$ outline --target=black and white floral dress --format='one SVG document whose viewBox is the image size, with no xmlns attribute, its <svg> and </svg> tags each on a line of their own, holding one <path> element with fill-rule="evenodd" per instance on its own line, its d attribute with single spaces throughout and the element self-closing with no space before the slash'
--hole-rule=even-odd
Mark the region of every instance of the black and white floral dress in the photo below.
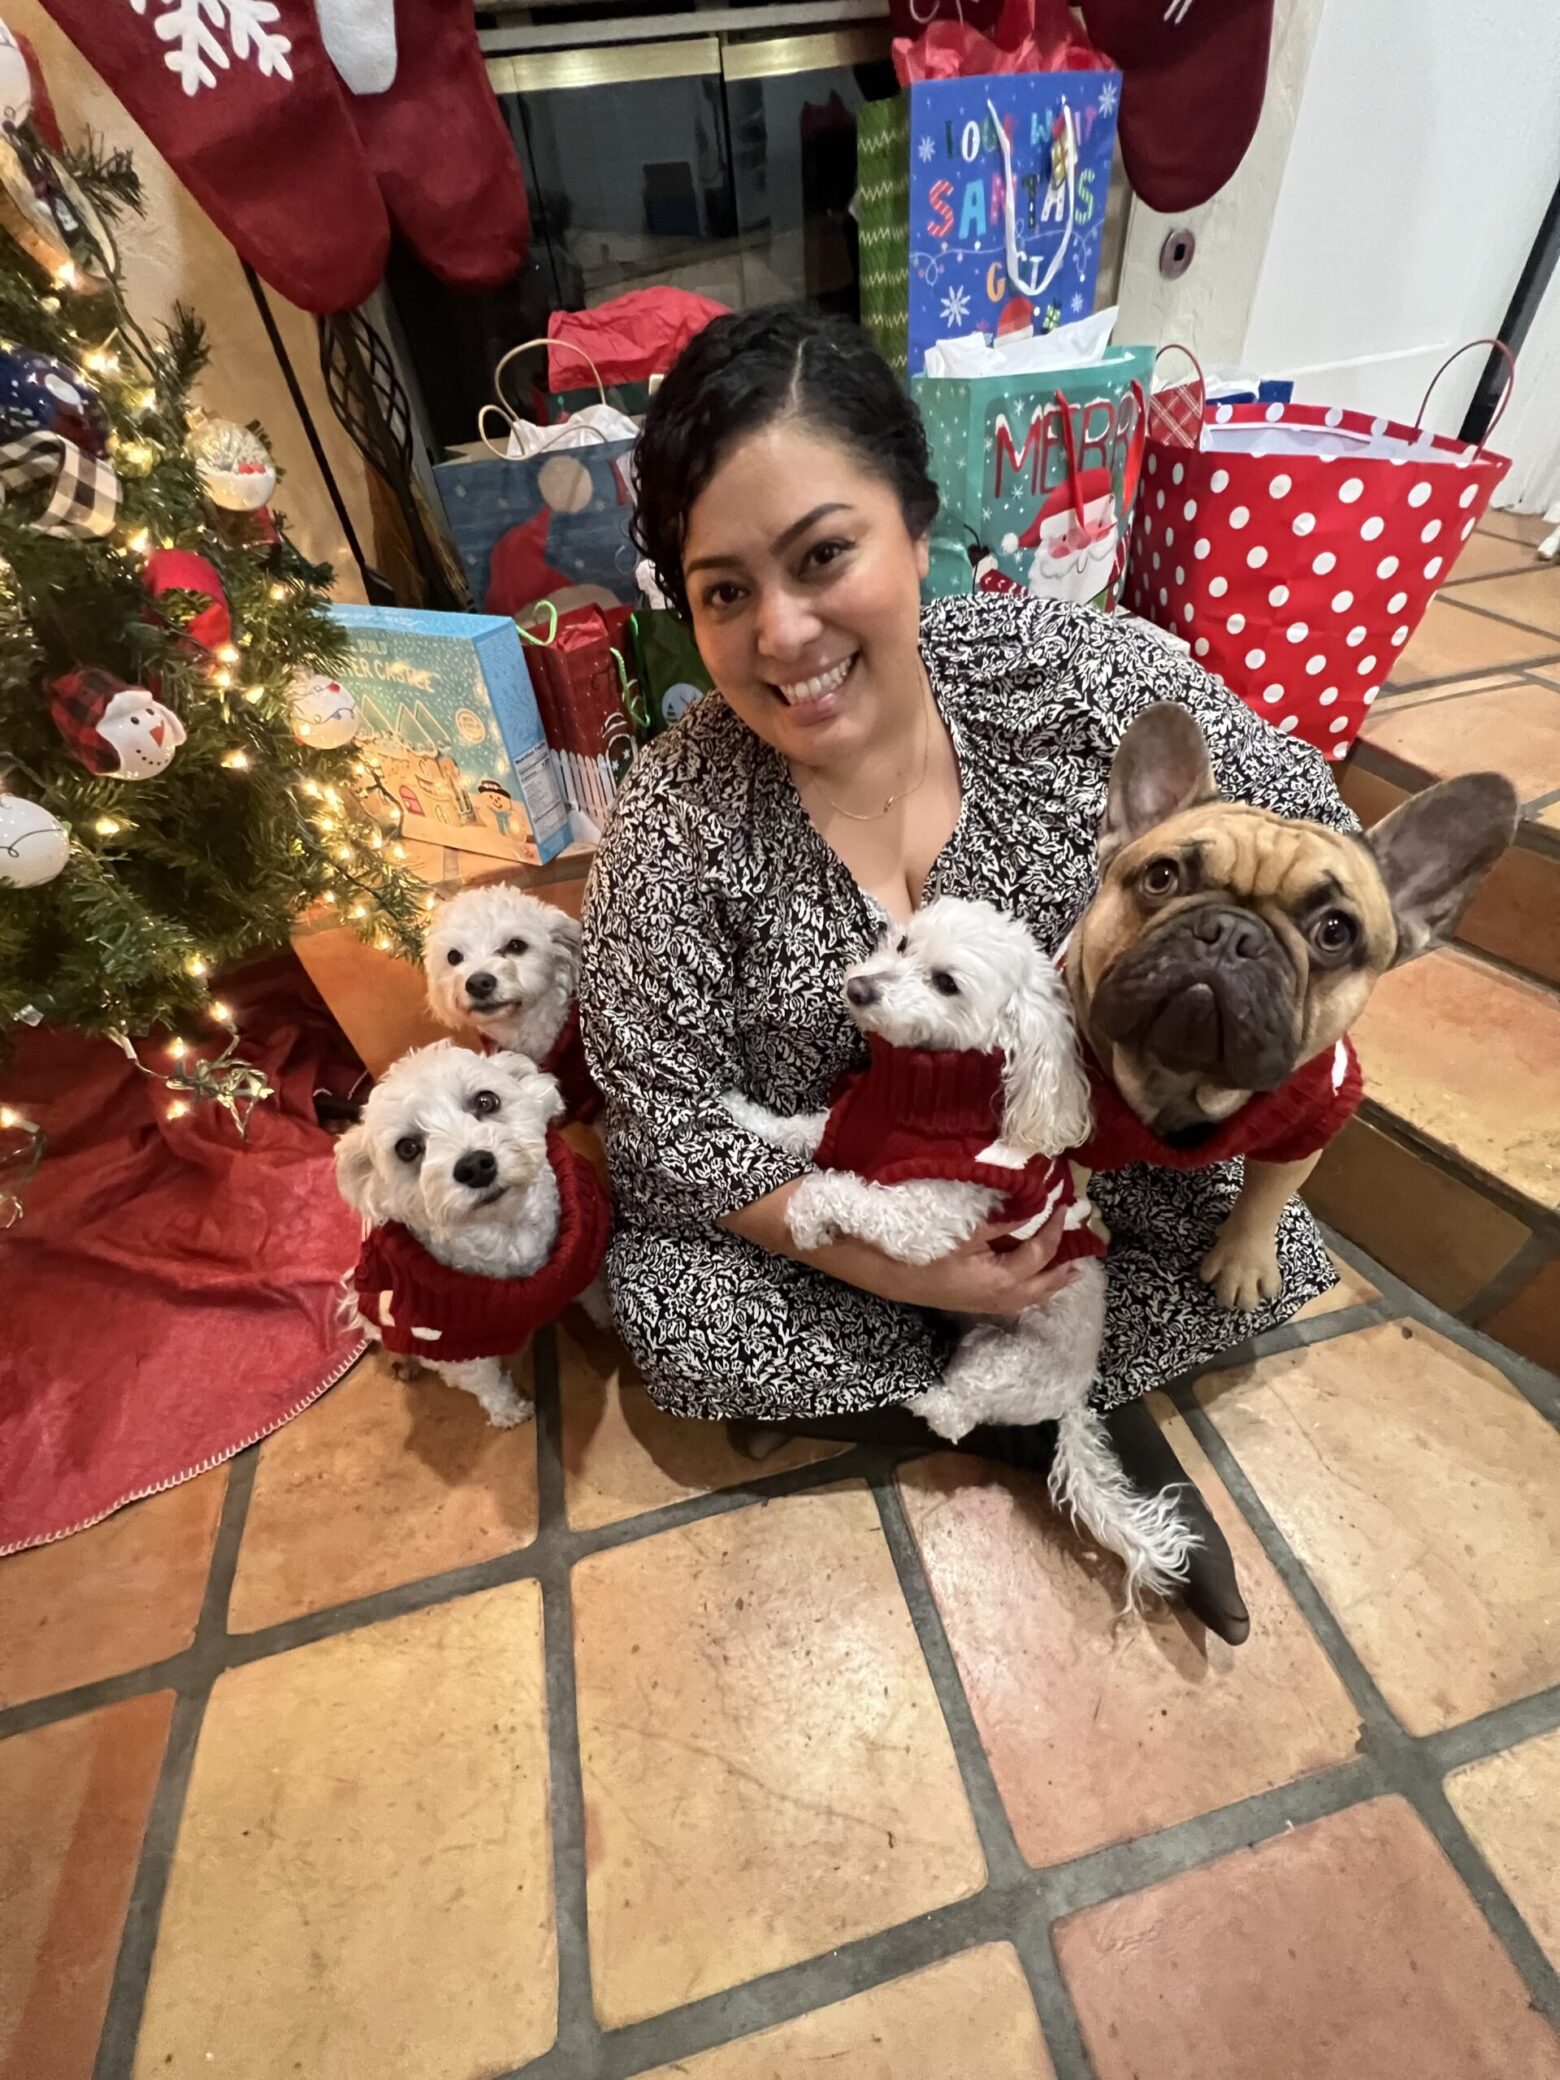
<svg viewBox="0 0 1560 2080">
<path fill-rule="evenodd" d="M 866 1056 L 841 1001 L 842 971 L 877 939 L 884 916 L 810 824 L 784 762 L 712 694 L 642 755 L 628 777 L 594 865 L 585 906 L 581 1007 L 586 1048 L 600 1091 L 618 1222 L 607 1264 L 618 1326 L 661 1407 L 695 1416 L 802 1417 L 892 1405 L 934 1383 L 951 1345 L 949 1325 L 776 1256 L 717 1226 L 717 1218 L 781 1186 L 808 1167 L 738 1128 L 718 1103 L 733 1088 L 783 1113 L 825 1108 L 839 1076 Z M 1095 839 L 1112 753 L 1130 718 L 1154 700 L 1184 702 L 1202 726 L 1222 792 L 1279 811 L 1352 828 L 1320 755 L 1269 728 L 1203 670 L 1142 632 L 1090 610 L 978 593 L 936 602 L 923 612 L 921 653 L 959 760 L 964 796 L 958 825 L 931 871 L 925 894 L 983 898 L 1022 917 L 1054 952 L 1084 907 L 1095 881 Z M 1095 1178 L 1092 1192 L 1113 1234 L 1099 1402 L 1108 1407 L 1143 1393 L 1253 1332 L 1276 1325 L 1335 1281 L 1312 1218 L 1295 1202 L 1282 1223 L 1283 1296 L 1255 1317 L 1223 1311 L 1196 1273 L 1239 1184 L 1238 1164 L 1193 1174 L 1134 1168 Z"/>
</svg>

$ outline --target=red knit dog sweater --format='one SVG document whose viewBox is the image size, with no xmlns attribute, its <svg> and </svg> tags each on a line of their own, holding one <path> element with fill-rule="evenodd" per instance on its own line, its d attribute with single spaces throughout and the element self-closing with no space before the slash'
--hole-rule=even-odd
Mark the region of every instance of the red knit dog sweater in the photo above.
<svg viewBox="0 0 1560 2080">
<path fill-rule="evenodd" d="M 1127 1104 L 1091 1053 L 1085 1053 L 1095 1124 L 1086 1144 L 1073 1152 L 1074 1160 L 1091 1169 L 1107 1171 L 1138 1163 L 1185 1170 L 1206 1168 L 1239 1155 L 1274 1164 L 1296 1162 L 1318 1153 L 1351 1118 L 1362 1100 L 1363 1081 L 1357 1055 L 1348 1037 L 1301 1066 L 1275 1091 L 1256 1094 L 1194 1146 L 1177 1147 L 1156 1137 Z"/>
<path fill-rule="evenodd" d="M 817 1167 L 846 1171 L 883 1185 L 937 1179 L 984 1185 L 1003 1195 L 993 1218 L 1038 1226 L 1053 1213 L 1077 1203 L 1068 1162 L 1039 1153 L 1019 1162 L 1000 1160 L 1004 1058 L 1001 1051 L 919 1050 L 894 1046 L 877 1036 L 868 1036 L 869 1066 L 846 1077 L 837 1093 L 815 1159 Z M 1104 1254 L 1106 1245 L 1082 1225 L 1067 1228 L 1054 1262 Z M 1013 1247 L 1005 1237 L 992 1246 Z"/>
<path fill-rule="evenodd" d="M 547 1156 L 559 1183 L 559 1224 L 552 1253 L 536 1272 L 525 1278 L 503 1278 L 463 1272 L 438 1262 L 402 1223 L 389 1223 L 372 1229 L 365 1238 L 353 1279 L 360 1313 L 388 1352 L 440 1364 L 511 1355 L 585 1289 L 600 1271 L 611 1227 L 610 1205 L 591 1165 L 567 1146 L 556 1128 L 548 1128 Z"/>
</svg>

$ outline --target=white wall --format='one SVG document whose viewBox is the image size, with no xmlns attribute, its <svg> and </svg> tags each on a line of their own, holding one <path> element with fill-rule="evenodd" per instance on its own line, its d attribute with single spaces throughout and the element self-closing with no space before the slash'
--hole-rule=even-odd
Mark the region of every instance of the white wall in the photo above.
<svg viewBox="0 0 1560 2080">
<path fill-rule="evenodd" d="M 1499 327 L 1560 172 L 1560 6 L 1553 0 L 1326 0 L 1240 356 L 1262 374 L 1292 374 L 1305 398 L 1413 418 L 1428 380 L 1452 348 Z M 1483 355 L 1466 355 L 1438 386 L 1429 419 L 1438 430 L 1456 432 L 1481 370 Z"/>
</svg>

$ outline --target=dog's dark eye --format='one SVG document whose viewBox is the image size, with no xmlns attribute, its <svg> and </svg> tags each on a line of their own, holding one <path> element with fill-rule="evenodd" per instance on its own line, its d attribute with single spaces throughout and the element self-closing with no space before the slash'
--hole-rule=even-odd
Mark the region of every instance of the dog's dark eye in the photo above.
<svg viewBox="0 0 1560 2080">
<path fill-rule="evenodd" d="M 949 997 L 959 994 L 960 987 L 958 982 L 948 971 L 936 970 L 929 975 L 932 986 L 942 994 Z"/>
<path fill-rule="evenodd" d="M 471 1101 L 471 1109 L 479 1117 L 492 1116 L 500 1110 L 501 1100 L 496 1093 L 484 1089 L 475 1093 Z"/>
<path fill-rule="evenodd" d="M 901 955 L 906 953 L 908 949 L 908 937 L 903 935 L 897 943 L 896 951 Z"/>
<path fill-rule="evenodd" d="M 514 937 L 504 944 L 501 950 L 504 955 L 516 957 L 523 956 L 528 950 L 527 943 L 523 938 Z"/>
<path fill-rule="evenodd" d="M 451 948 L 447 954 L 447 963 L 452 966 L 460 966 L 463 961 L 463 952 L 457 948 Z"/>
<path fill-rule="evenodd" d="M 1141 872 L 1140 885 L 1144 893 L 1150 897 L 1162 899 L 1176 892 L 1180 885 L 1181 876 L 1179 864 L 1173 858 L 1162 857 L 1151 860 Z"/>
<path fill-rule="evenodd" d="M 1342 911 L 1333 910 L 1325 913 L 1312 929 L 1311 938 L 1318 950 L 1326 954 L 1337 955 L 1346 951 L 1354 945 L 1358 936 L 1358 927 L 1354 919 Z"/>
<path fill-rule="evenodd" d="M 395 1144 L 395 1154 L 402 1163 L 411 1164 L 420 1160 L 424 1152 L 425 1144 L 423 1137 L 415 1135 L 399 1138 Z"/>
</svg>

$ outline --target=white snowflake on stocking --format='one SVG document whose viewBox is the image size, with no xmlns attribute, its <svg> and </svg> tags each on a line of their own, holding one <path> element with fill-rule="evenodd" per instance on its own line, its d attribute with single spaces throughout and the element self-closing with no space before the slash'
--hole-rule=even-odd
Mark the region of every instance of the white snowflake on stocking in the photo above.
<svg viewBox="0 0 1560 2080">
<path fill-rule="evenodd" d="M 951 326 L 960 326 L 968 320 L 970 307 L 968 293 L 962 287 L 953 287 L 946 293 L 941 306 L 941 315 L 944 322 Z"/>
<path fill-rule="evenodd" d="M 1102 116 L 1110 114 L 1117 106 L 1118 90 L 1115 81 L 1107 80 L 1101 84 L 1099 102 L 1099 111 Z"/>
<path fill-rule="evenodd" d="M 923 164 L 930 162 L 935 154 L 935 146 L 933 138 L 929 135 L 923 135 L 919 141 L 918 150 L 919 158 Z"/>
<path fill-rule="evenodd" d="M 179 78 L 186 96 L 218 85 L 218 72 L 227 70 L 232 60 L 254 64 L 262 76 L 293 77 L 288 60 L 291 40 L 269 28 L 281 12 L 273 0 L 128 0 L 136 15 L 146 17 L 149 5 L 160 10 L 154 24 L 157 36 L 170 46 L 163 62 Z"/>
</svg>

